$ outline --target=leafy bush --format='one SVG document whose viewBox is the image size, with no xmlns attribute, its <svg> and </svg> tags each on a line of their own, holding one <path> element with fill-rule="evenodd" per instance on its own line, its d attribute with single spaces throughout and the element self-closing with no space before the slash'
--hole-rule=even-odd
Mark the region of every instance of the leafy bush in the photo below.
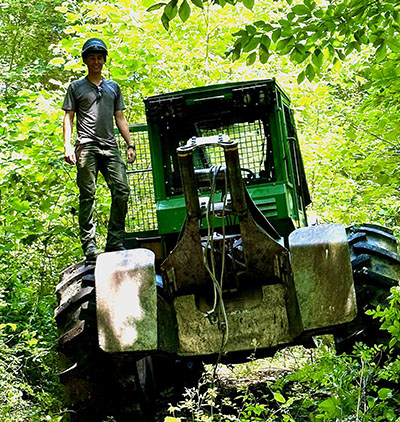
<svg viewBox="0 0 400 422">
<path fill-rule="evenodd" d="M 388 331 L 391 335 L 391 339 L 389 343 L 390 348 L 400 348 L 400 286 L 391 288 L 391 295 L 389 298 L 389 306 L 382 308 L 379 304 L 375 310 L 371 310 L 366 313 L 373 316 L 374 318 L 378 318 L 382 323 L 382 328 Z"/>
<path fill-rule="evenodd" d="M 62 405 L 62 397 L 55 371 L 54 350 L 44 339 L 35 332 L 24 330 L 19 332 L 15 323 L 0 324 L 0 421 L 5 422 L 25 422 L 56 421 Z"/>
<path fill-rule="evenodd" d="M 202 379 L 198 387 L 186 390 L 182 401 L 170 408 L 171 418 L 165 421 L 211 422 L 222 421 L 283 421 L 288 422 L 315 421 L 374 421 L 399 421 L 400 401 L 399 381 L 400 377 L 400 359 L 396 358 L 382 365 L 382 347 L 369 348 L 358 344 L 352 356 L 346 355 L 339 356 L 332 350 L 325 346 L 321 347 L 321 354 L 314 363 L 308 362 L 300 370 L 271 381 L 257 381 L 257 373 L 253 373 L 253 378 L 244 382 L 236 379 L 229 390 L 225 386 L 206 377 Z"/>
</svg>

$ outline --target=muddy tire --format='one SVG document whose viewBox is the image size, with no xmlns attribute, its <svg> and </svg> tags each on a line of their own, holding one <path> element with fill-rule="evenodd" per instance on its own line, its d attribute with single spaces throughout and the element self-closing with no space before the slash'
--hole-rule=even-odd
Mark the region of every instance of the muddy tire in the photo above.
<svg viewBox="0 0 400 422">
<path fill-rule="evenodd" d="M 59 376 L 65 388 L 66 399 L 71 422 L 100 422 L 108 419 L 120 422 L 136 420 L 144 421 L 149 419 L 147 405 L 153 378 L 151 372 L 151 361 L 147 358 L 139 359 L 130 355 L 119 354 L 114 355 L 103 352 L 99 347 L 97 337 L 97 329 L 95 295 L 94 272 L 95 266 L 80 263 L 66 269 L 61 275 L 61 281 L 56 290 L 59 305 L 55 312 L 56 321 L 59 330 L 58 349 L 63 370 Z"/>
<path fill-rule="evenodd" d="M 397 250 L 397 243 L 392 231 L 379 225 L 366 224 L 359 227 L 353 226 L 347 228 L 347 233 L 351 256 L 351 260 L 357 300 L 358 312 L 357 317 L 350 323 L 342 325 L 335 332 L 336 350 L 340 353 L 346 352 L 351 353 L 355 342 L 362 342 L 371 346 L 375 344 L 386 344 L 390 338 L 388 333 L 380 328 L 380 322 L 365 314 L 367 310 L 376 308 L 378 304 L 385 305 L 391 288 L 399 284 L 400 276 L 400 260 Z"/>
</svg>

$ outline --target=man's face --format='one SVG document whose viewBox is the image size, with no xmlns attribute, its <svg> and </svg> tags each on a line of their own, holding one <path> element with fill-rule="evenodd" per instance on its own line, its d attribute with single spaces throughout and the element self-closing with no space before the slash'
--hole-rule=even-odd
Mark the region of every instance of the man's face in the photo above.
<svg viewBox="0 0 400 422">
<path fill-rule="evenodd" d="M 101 73 L 103 66 L 105 62 L 103 55 L 100 53 L 89 53 L 84 61 L 87 66 L 90 73 Z"/>
</svg>

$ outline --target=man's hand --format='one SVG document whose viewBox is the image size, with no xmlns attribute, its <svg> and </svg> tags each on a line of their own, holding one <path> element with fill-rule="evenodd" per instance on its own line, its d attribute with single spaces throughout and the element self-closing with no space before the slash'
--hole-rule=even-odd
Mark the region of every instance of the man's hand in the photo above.
<svg viewBox="0 0 400 422">
<path fill-rule="evenodd" d="M 117 110 L 115 113 L 115 118 L 116 124 L 120 132 L 126 143 L 127 147 L 127 162 L 130 163 L 134 163 L 136 159 L 136 153 L 133 142 L 131 143 L 129 127 L 122 110 Z"/>
<path fill-rule="evenodd" d="M 72 145 L 66 145 L 68 146 L 64 146 L 64 156 L 65 160 L 68 164 L 73 165 L 76 163 L 76 157 L 74 147 L 73 149 Z"/>
<path fill-rule="evenodd" d="M 128 163 L 134 163 L 136 159 L 136 153 L 135 149 L 131 148 L 128 148 L 127 151 L 127 159 Z"/>
</svg>

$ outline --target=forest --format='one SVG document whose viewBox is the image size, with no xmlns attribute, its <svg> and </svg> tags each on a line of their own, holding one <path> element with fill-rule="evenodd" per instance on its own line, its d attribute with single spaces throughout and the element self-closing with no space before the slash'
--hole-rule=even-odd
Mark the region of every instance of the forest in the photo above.
<svg viewBox="0 0 400 422">
<path fill-rule="evenodd" d="M 110 48 L 104 75 L 116 81 L 121 87 L 127 107 L 126 115 L 130 124 L 145 122 L 143 99 L 152 95 L 219 83 L 274 78 L 291 98 L 312 201 L 307 214 L 322 223 L 375 223 L 391 229 L 400 237 L 400 145 L 400 3 L 396 0 L 194 0 L 171 0 L 161 4 L 155 0 L 31 0 L 3 0 L 0 4 L 0 295 L 0 422 L 68 421 L 63 392 L 58 375 L 60 369 L 56 349 L 57 331 L 53 314 L 56 306 L 55 287 L 64 268 L 82 259 L 77 220 L 78 198 L 75 169 L 64 162 L 62 135 L 62 102 L 69 82 L 86 74 L 80 55 L 83 42 L 92 36 L 102 38 Z M 228 388 L 236 390 L 234 404 L 215 387 L 190 390 L 165 413 L 165 422 L 196 421 L 400 421 L 400 361 L 398 354 L 400 343 L 400 288 L 393 287 L 387 304 L 369 312 L 389 335 L 389 344 L 371 346 L 357 345 L 351 354 L 337 355 L 332 347 L 323 341 L 315 353 L 288 351 L 276 357 L 275 366 L 282 360 L 294 359 L 292 371 L 282 371 L 279 377 L 263 380 L 261 394 L 242 382 Z M 97 228 L 101 246 L 105 242 L 110 199 L 103 180 L 97 196 Z M 265 364 L 252 360 L 237 369 L 237 377 L 247 378 Z"/>
</svg>

